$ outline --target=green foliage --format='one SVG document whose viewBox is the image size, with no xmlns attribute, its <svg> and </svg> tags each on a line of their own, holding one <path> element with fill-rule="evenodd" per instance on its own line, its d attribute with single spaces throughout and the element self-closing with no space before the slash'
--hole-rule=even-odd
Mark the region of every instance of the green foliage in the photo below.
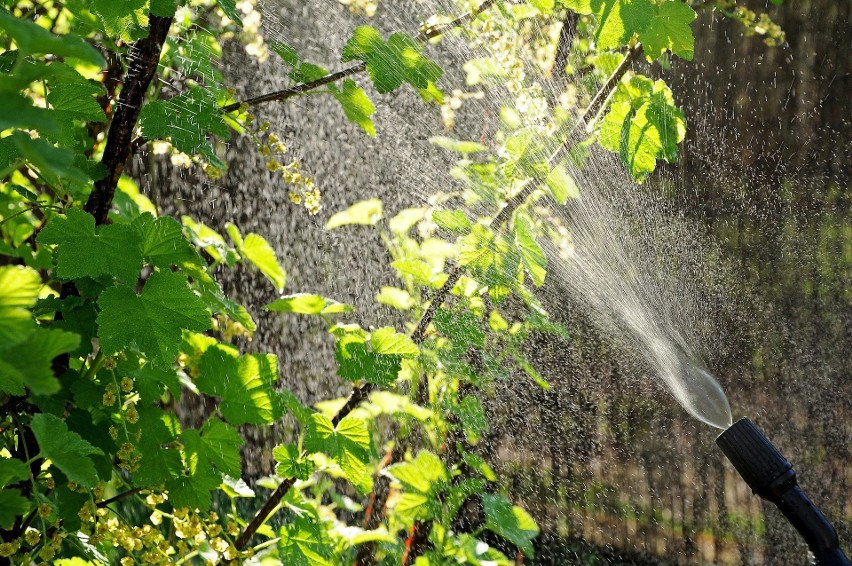
<svg viewBox="0 0 852 566">
<path fill-rule="evenodd" d="M 469 86 L 505 87 L 498 132 L 487 144 L 438 135 L 430 143 L 459 154 L 454 187 L 388 219 L 382 202 L 374 197 L 332 214 L 324 227 L 377 235 L 387 247 L 395 283 L 372 290 L 378 302 L 398 310 L 397 327 L 361 328 L 350 305 L 315 294 L 291 292 L 265 306 L 272 312 L 312 315 L 311 329 L 325 324 L 336 375 L 360 388 L 354 403 L 328 398 L 308 408 L 287 388 L 307 375 L 278 375 L 278 357 L 246 346 L 257 326 L 250 310 L 226 296 L 217 278 L 222 271 L 243 265 L 262 274 L 280 294 L 287 284 L 287 274 L 268 239 L 226 222 L 223 233 L 189 217 L 159 217 L 156 206 L 107 154 L 104 140 L 119 130 L 130 151 L 153 143 L 152 160 L 163 151 L 216 177 L 225 169 L 223 143 L 234 133 L 250 136 L 267 163 L 290 186 L 290 199 L 318 212 L 320 191 L 296 161 L 279 163 L 288 148 L 234 99 L 219 69 L 224 41 L 248 40 L 256 52 L 265 45 L 254 26 L 239 27 L 258 18 L 250 2 L 157 0 L 70 2 L 5 2 L 0 14 L 5 50 L 0 56 L 0 207 L 0 406 L 0 529 L 4 530 L 0 554 L 20 563 L 97 564 L 132 560 L 171 563 L 176 556 L 208 560 L 317 565 L 352 563 L 357 546 L 368 544 L 376 563 L 398 563 L 405 544 L 397 534 L 421 520 L 432 523 L 422 563 L 510 564 L 505 556 L 481 543 L 480 532 L 488 528 L 532 558 L 538 528 L 529 513 L 496 493 L 500 479 L 473 447 L 491 427 L 484 399 L 496 381 L 526 376 L 544 389 L 550 385 L 525 356 L 525 340 L 538 331 L 569 340 L 567 329 L 548 318 L 532 291 L 547 281 L 546 241 L 558 245 L 567 232 L 548 211 L 548 195 L 560 205 L 581 193 L 571 172 L 582 163 L 585 143 L 550 163 L 571 120 L 594 93 L 581 83 L 565 108 L 544 100 L 536 85 L 554 70 L 526 65 L 531 44 L 543 53 L 531 31 L 561 21 L 566 6 L 584 15 L 571 48 L 600 84 L 620 65 L 623 48 L 641 42 L 650 60 L 693 56 L 692 7 L 676 0 L 532 0 L 528 3 L 497 3 L 487 18 L 469 20 L 465 35 L 473 45 L 498 34 L 503 51 L 464 64 Z M 299 94 L 331 94 L 347 119 L 375 137 L 375 107 L 353 76 L 364 69 L 381 95 L 410 84 L 426 102 L 443 102 L 440 67 L 423 53 L 424 44 L 401 31 L 384 38 L 374 27 L 357 27 L 343 49 L 342 62 L 354 62 L 343 81 L 329 82 L 329 72 L 280 41 L 269 43 Z M 660 160 L 673 161 L 684 135 L 684 118 L 665 82 L 628 73 L 589 130 L 602 146 L 619 154 L 631 175 L 641 182 Z M 150 40 L 149 23 L 177 15 L 158 60 L 145 61 L 157 73 L 144 95 L 137 124 L 115 121 L 119 93 L 132 92 L 131 56 Z M 261 428 L 268 439 L 273 425 L 286 436 L 271 452 L 277 473 L 249 490 L 241 454 L 246 428 Z M 264 523 L 239 550 L 234 543 L 250 519 L 234 498 L 270 498 L 274 488 L 278 530 Z M 359 528 L 376 477 L 393 478 L 389 500 L 377 506 L 379 528 Z M 473 533 L 455 533 L 452 520 L 475 496 L 481 496 L 485 518 Z M 198 396 L 209 412 L 180 423 L 175 409 L 185 396 Z M 729 0 L 714 5 L 755 30 L 766 22 Z M 441 110 L 447 124 L 469 93 L 456 89 Z M 90 194 L 112 203 L 107 222 L 95 221 Z M 376 430 L 397 432 L 385 447 L 373 445 Z"/>
<path fill-rule="evenodd" d="M 619 86 L 614 95 L 610 110 L 602 122 L 600 132 L 600 142 L 603 147 L 617 153 L 634 178 L 641 183 L 655 169 L 657 160 L 675 161 L 677 154 L 677 146 L 685 137 L 685 120 L 682 112 L 674 106 L 672 92 L 662 80 L 653 81 L 643 77 L 637 76 Z"/>
<path fill-rule="evenodd" d="M 403 33 L 393 33 L 386 42 L 377 30 L 367 25 L 355 29 L 343 50 L 342 57 L 343 62 L 358 60 L 364 61 L 373 84 L 378 92 L 384 94 L 395 90 L 406 82 L 420 91 L 422 96 L 426 96 L 443 73 L 440 67 L 422 54 L 420 45 L 409 36 Z"/>
</svg>

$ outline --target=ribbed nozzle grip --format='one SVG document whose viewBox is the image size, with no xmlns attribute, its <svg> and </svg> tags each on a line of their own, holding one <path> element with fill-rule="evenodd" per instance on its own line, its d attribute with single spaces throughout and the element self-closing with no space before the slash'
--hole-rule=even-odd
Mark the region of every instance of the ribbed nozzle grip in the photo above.
<svg viewBox="0 0 852 566">
<path fill-rule="evenodd" d="M 717 444 L 755 494 L 762 496 L 768 495 L 767 491 L 774 482 L 792 470 L 792 465 L 748 418 L 744 417 L 735 423 L 721 434 L 716 440 Z"/>
</svg>

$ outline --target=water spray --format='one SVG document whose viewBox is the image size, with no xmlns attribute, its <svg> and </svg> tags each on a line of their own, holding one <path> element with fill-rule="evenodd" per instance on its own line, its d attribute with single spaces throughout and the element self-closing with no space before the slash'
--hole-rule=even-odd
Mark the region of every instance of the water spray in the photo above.
<svg viewBox="0 0 852 566">
<path fill-rule="evenodd" d="M 748 418 L 744 417 L 725 430 L 716 440 L 717 444 L 755 494 L 777 506 L 782 513 L 806 541 L 819 566 L 850 566 L 850 562 L 840 548 L 838 536 L 834 528 L 798 484 L 793 466 Z"/>
</svg>

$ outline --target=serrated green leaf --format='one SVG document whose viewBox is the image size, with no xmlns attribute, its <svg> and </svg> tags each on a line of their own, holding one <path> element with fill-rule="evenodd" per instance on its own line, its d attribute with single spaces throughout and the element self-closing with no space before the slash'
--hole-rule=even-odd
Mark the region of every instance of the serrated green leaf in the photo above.
<svg viewBox="0 0 852 566">
<path fill-rule="evenodd" d="M 36 328 L 25 340 L 0 351 L 0 390 L 17 395 L 23 395 L 25 386 L 35 395 L 49 395 L 60 391 L 60 384 L 53 371 L 51 362 L 57 356 L 74 350 L 80 343 L 80 335 L 57 329 Z"/>
<path fill-rule="evenodd" d="M 432 212 L 432 220 L 439 226 L 454 233 L 464 235 L 469 234 L 473 225 L 463 210 L 438 210 Z"/>
<path fill-rule="evenodd" d="M 486 522 L 485 527 L 513 543 L 529 557 L 534 557 L 534 552 L 532 540 L 538 536 L 539 529 L 534 520 L 523 508 L 513 505 L 502 496 L 482 493 L 482 501 L 486 516 Z"/>
<path fill-rule="evenodd" d="M 639 33 L 639 39 L 642 43 L 646 53 L 656 60 L 668 50 L 686 60 L 692 60 L 694 53 L 694 37 L 691 28 L 691 24 L 697 17 L 695 10 L 688 4 L 677 1 L 666 1 L 655 4 L 655 15 L 644 32 Z"/>
<path fill-rule="evenodd" d="M 682 112 L 674 106 L 672 93 L 661 79 L 655 82 L 641 76 L 637 76 L 620 85 L 614 94 L 610 110 L 601 123 L 599 138 L 600 144 L 605 148 L 618 153 L 636 182 L 643 182 L 655 168 L 657 158 L 672 162 L 677 156 L 677 145 L 685 138 L 685 123 Z"/>
<path fill-rule="evenodd" d="M 280 537 L 278 543 L 279 558 L 283 564 L 295 566 L 332 566 L 327 558 L 331 547 L 327 540 L 324 529 L 319 523 L 319 518 L 315 512 L 305 512 L 300 509 L 293 521 L 282 526 L 279 532 Z"/>
<path fill-rule="evenodd" d="M 537 287 L 543 285 L 546 275 L 547 259 L 543 250 L 536 240 L 534 229 L 531 219 L 524 214 L 518 214 L 515 218 L 515 245 L 520 254 L 523 265 Z"/>
<path fill-rule="evenodd" d="M 459 257 L 459 264 L 466 267 L 481 270 L 486 270 L 494 264 L 495 260 L 495 238 L 493 233 L 488 227 L 481 224 L 475 224 L 472 228 L 470 234 L 464 237 Z"/>
<path fill-rule="evenodd" d="M 401 366 L 402 355 L 382 355 L 368 349 L 366 344 L 357 342 L 351 343 L 340 341 L 336 353 L 338 364 L 338 375 L 350 381 L 364 381 L 385 387 L 397 380 Z"/>
<path fill-rule="evenodd" d="M 375 126 L 371 118 L 375 111 L 375 107 L 363 89 L 356 84 L 352 79 L 345 79 L 342 84 L 342 88 L 332 87 L 332 94 L 340 104 L 347 119 L 361 127 L 367 133 L 371 136 L 376 136 Z"/>
<path fill-rule="evenodd" d="M 383 207 L 382 202 L 378 199 L 373 198 L 355 203 L 346 210 L 336 213 L 330 218 L 326 224 L 325 228 L 329 230 L 347 225 L 374 225 L 382 219 L 383 215 Z"/>
<path fill-rule="evenodd" d="M 93 82 L 60 82 L 51 88 L 47 96 L 47 101 L 53 109 L 64 113 L 77 119 L 93 122 L 104 122 L 107 118 L 96 97 L 104 93 L 103 85 Z"/>
<path fill-rule="evenodd" d="M 80 36 L 73 34 L 61 35 L 54 35 L 47 30 L 25 19 L 17 18 L 4 9 L 0 9 L 0 26 L 15 43 L 21 54 L 35 55 L 40 54 L 50 54 L 60 56 L 78 58 L 93 64 L 101 68 L 105 67 L 105 61 L 95 48 L 88 44 Z"/>
<path fill-rule="evenodd" d="M 138 408 L 139 418 L 138 422 L 130 427 L 128 431 L 131 435 L 141 434 L 140 439 L 137 445 L 137 454 L 143 456 L 138 463 L 138 469 L 132 474 L 135 485 L 154 487 L 161 487 L 167 482 L 179 476 L 183 469 L 180 453 L 175 447 L 176 441 L 180 432 L 179 427 L 175 425 L 174 416 L 164 413 L 162 409 L 151 404 L 141 404 Z"/>
<path fill-rule="evenodd" d="M 323 452 L 336 462 L 351 483 L 362 493 L 368 493 L 372 485 L 372 480 L 367 469 L 367 462 L 369 461 L 371 444 L 369 432 L 364 421 L 350 416 L 343 418 L 335 428 L 330 419 L 318 413 L 314 413 L 305 435 L 304 446 L 308 453 Z"/>
<path fill-rule="evenodd" d="M 222 344 L 206 349 L 197 365 L 199 374 L 194 383 L 201 392 L 221 398 L 219 410 L 228 421 L 236 425 L 249 424 L 272 424 L 275 419 L 273 398 L 275 394 L 273 386 L 278 377 L 276 356 L 268 354 L 253 354 L 240 356 L 235 348 Z"/>
<path fill-rule="evenodd" d="M 91 215 L 77 208 L 67 210 L 66 215 L 53 217 L 38 235 L 37 242 L 42 245 L 55 245 L 56 276 L 63 279 L 74 279 L 84 277 L 97 278 L 104 275 L 114 276 L 128 284 L 135 283 L 139 276 L 142 265 L 142 257 L 140 249 L 140 238 L 137 232 L 127 225 L 117 224 L 101 226 L 96 233 L 95 220 Z"/>
<path fill-rule="evenodd" d="M 101 28 L 107 36 L 119 38 L 129 41 L 143 37 L 145 32 L 144 26 L 148 15 L 144 9 L 147 4 L 147 0 L 124 0 L 117 2 L 110 0 L 92 0 L 86 4 L 91 13 L 97 16 Z"/>
<path fill-rule="evenodd" d="M 301 480 L 307 480 L 316 468 L 311 460 L 303 459 L 299 450 L 295 445 L 290 444 L 278 445 L 273 450 L 273 458 L 277 461 L 276 472 L 281 478 L 293 478 Z"/>
<path fill-rule="evenodd" d="M 282 291 L 286 283 L 286 274 L 284 269 L 278 261 L 274 250 L 264 238 L 255 233 L 248 233 L 238 249 L 243 257 L 251 263 L 272 282 L 278 292 Z"/>
<path fill-rule="evenodd" d="M 71 480 L 85 487 L 94 488 L 98 481 L 94 463 L 88 456 L 102 452 L 83 439 L 76 433 L 69 431 L 65 422 L 53 415 L 40 413 L 33 416 L 31 426 L 32 431 L 39 445 L 40 454 L 49 460 Z"/>
<path fill-rule="evenodd" d="M 210 328 L 210 315 L 203 302 L 188 288 L 186 277 L 180 274 L 168 271 L 159 271 L 152 274 L 146 282 L 141 295 L 137 295 L 132 289 L 122 286 L 110 287 L 102 293 L 98 301 L 101 311 L 97 320 L 100 331 L 101 347 L 108 354 L 124 351 L 128 346 L 134 347 L 150 359 L 153 364 L 161 367 L 173 363 L 181 344 L 181 334 L 184 329 L 201 332 Z"/>
<path fill-rule="evenodd" d="M 135 218 L 131 224 L 139 237 L 141 254 L 150 264 L 165 269 L 175 266 L 182 266 L 185 262 L 201 264 L 200 258 L 189 242 L 183 235 L 181 224 L 171 217 L 154 217 L 151 213 L 147 212 Z"/>
<path fill-rule="evenodd" d="M 481 402 L 478 398 L 472 395 L 467 395 L 460 403 L 458 409 L 459 418 L 466 435 L 472 442 L 476 442 L 482 435 L 489 430 L 489 425 L 488 420 Z"/>
<path fill-rule="evenodd" d="M 402 485 L 404 492 L 396 501 L 395 510 L 398 514 L 410 521 L 416 519 L 426 520 L 435 516 L 439 509 L 436 496 L 447 487 L 449 480 L 449 474 L 438 456 L 431 452 L 423 450 L 412 461 L 395 464 L 387 467 L 386 471 Z"/>
<path fill-rule="evenodd" d="M 204 302 L 214 313 L 224 315 L 239 323 L 250 332 L 254 332 L 257 327 L 251 316 L 243 306 L 227 298 L 218 282 L 214 280 L 203 267 L 193 264 L 183 264 L 183 270 L 191 279 L 191 287 L 197 291 Z"/>
<path fill-rule="evenodd" d="M 38 272 L 31 268 L 20 266 L 5 266 L 0 268 L 0 351 L 23 341 L 34 331 L 36 327 L 30 310 L 35 304 L 43 284 Z"/>
<path fill-rule="evenodd" d="M 59 130 L 53 114 L 49 110 L 35 106 L 31 99 L 15 92 L 4 94 L 4 103 L 0 109 L 0 129 L 4 130 L 12 128 L 34 129 L 44 133 L 52 133 Z M 4 167 L 12 161 L 12 156 L 7 156 L 0 162 L 0 166 Z M 14 138 L 6 140 L 14 146 Z M 4 150 L 8 153 L 11 148 Z"/>
<path fill-rule="evenodd" d="M 406 275 L 411 276 L 416 284 L 425 285 L 431 285 L 436 275 L 433 271 L 433 267 L 423 260 L 410 258 L 395 260 L 390 265 L 397 270 L 402 275 Z"/>
<path fill-rule="evenodd" d="M 433 321 L 436 328 L 439 332 L 459 345 L 468 345 L 479 347 L 483 347 L 485 343 L 485 334 L 480 321 L 471 311 L 464 311 L 456 312 L 441 308 L 436 311 Z"/>
<path fill-rule="evenodd" d="M 393 33 L 385 43 L 378 31 L 367 25 L 355 29 L 343 50 L 342 61 L 363 60 L 367 65 L 367 70 L 377 91 L 382 94 L 390 92 L 400 87 L 404 81 L 418 89 L 429 89 L 442 75 L 442 70 L 437 64 L 422 55 L 420 45 L 409 36 L 402 33 Z"/>
<path fill-rule="evenodd" d="M 653 19 L 655 12 L 654 5 L 651 0 L 591 0 L 590 5 L 597 21 L 595 33 L 598 50 L 615 49 L 627 44 L 634 35 L 645 31 Z"/>
<path fill-rule="evenodd" d="M 383 327 L 371 333 L 370 342 L 373 352 L 384 355 L 397 355 L 408 358 L 417 357 L 419 354 L 419 348 L 408 336 L 399 333 L 390 327 Z"/>
<path fill-rule="evenodd" d="M 280 298 L 265 306 L 269 310 L 313 315 L 324 314 L 339 314 L 353 311 L 354 309 L 349 305 L 332 300 L 318 295 L 302 293 L 297 293 Z"/>
<path fill-rule="evenodd" d="M 150 14 L 162 17 L 171 17 L 175 15 L 179 3 L 183 3 L 183 0 L 150 0 L 149 7 L 150 5 Z"/>
<path fill-rule="evenodd" d="M 183 431 L 182 436 L 184 447 L 188 460 L 197 461 L 197 466 L 202 469 L 215 469 L 218 473 L 233 476 L 239 476 L 242 470 L 240 455 L 240 447 L 245 443 L 237 429 L 216 418 L 210 418 L 200 430 L 188 429 Z"/>
<path fill-rule="evenodd" d="M 32 505 L 30 500 L 21 495 L 20 490 L 14 489 L 0 489 L 0 529 L 11 530 L 15 522 L 16 517 L 21 516 L 29 512 Z"/>
<path fill-rule="evenodd" d="M 55 188 L 59 188 L 87 184 L 90 180 L 89 175 L 76 166 L 75 155 L 71 150 L 55 146 L 46 139 L 42 138 L 33 138 L 27 133 L 20 131 L 15 131 L 11 136 L 20 155 L 27 161 Z"/>
<path fill-rule="evenodd" d="M 221 484 L 221 475 L 207 471 L 197 470 L 194 474 L 181 476 L 168 481 L 165 485 L 169 495 L 169 501 L 176 508 L 184 508 L 206 512 L 212 505 L 212 492 L 218 489 Z"/>
<path fill-rule="evenodd" d="M 29 468 L 26 463 L 15 458 L 7 457 L 0 457 L 0 488 L 22 481 L 27 480 L 30 476 Z"/>
</svg>

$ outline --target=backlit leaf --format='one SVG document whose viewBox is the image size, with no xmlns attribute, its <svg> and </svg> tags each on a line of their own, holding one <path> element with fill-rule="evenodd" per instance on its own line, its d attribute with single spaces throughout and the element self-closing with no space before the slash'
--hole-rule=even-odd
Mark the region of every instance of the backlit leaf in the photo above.
<svg viewBox="0 0 852 566">
<path fill-rule="evenodd" d="M 383 209 L 382 202 L 378 199 L 373 198 L 355 203 L 346 210 L 336 213 L 330 218 L 326 224 L 325 228 L 330 230 L 342 226 L 355 224 L 358 225 L 374 225 L 383 218 Z"/>
<path fill-rule="evenodd" d="M 40 453 L 49 460 L 71 480 L 85 487 L 94 488 L 98 481 L 94 463 L 89 456 L 102 452 L 83 439 L 76 433 L 69 431 L 64 421 L 51 414 L 40 413 L 33 416 L 31 427 L 39 446 Z"/>
</svg>

